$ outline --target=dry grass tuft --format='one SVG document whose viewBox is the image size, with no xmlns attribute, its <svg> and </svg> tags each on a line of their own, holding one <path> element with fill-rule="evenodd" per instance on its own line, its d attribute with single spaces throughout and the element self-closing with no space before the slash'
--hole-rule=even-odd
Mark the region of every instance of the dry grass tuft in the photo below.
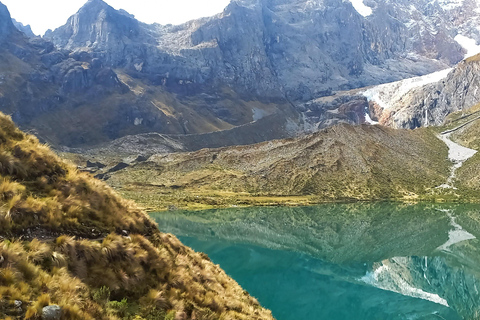
<svg viewBox="0 0 480 320">
<path fill-rule="evenodd" d="M 62 319 L 130 320 L 219 319 L 272 319 L 270 312 L 261 308 L 256 300 L 247 294 L 217 266 L 213 265 L 204 254 L 196 253 L 182 244 L 174 236 L 161 234 L 148 216 L 131 202 L 122 199 L 103 183 L 86 174 L 80 173 L 71 165 L 63 162 L 52 152 L 35 138 L 19 131 L 7 116 L 0 115 L 0 236 L 6 240 L 0 241 L 0 319 L 41 319 L 42 308 L 52 304 L 62 307 Z"/>
</svg>

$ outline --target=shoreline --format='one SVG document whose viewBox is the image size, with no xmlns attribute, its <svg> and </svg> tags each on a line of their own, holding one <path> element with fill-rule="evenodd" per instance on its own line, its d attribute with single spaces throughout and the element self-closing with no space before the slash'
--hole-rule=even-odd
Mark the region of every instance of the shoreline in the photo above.
<svg viewBox="0 0 480 320">
<path fill-rule="evenodd" d="M 230 197 L 220 194 L 207 196 L 203 195 L 202 196 L 193 194 L 187 197 L 191 201 L 185 199 L 180 203 L 173 201 L 160 202 L 152 201 L 143 201 L 133 195 L 145 195 L 145 193 L 125 192 L 119 191 L 122 196 L 128 199 L 133 200 L 148 213 L 175 211 L 179 210 L 198 211 L 217 209 L 260 207 L 296 207 L 313 206 L 325 204 L 345 204 L 386 202 L 404 204 L 416 204 L 420 203 L 441 204 L 480 204 L 480 199 L 466 198 L 457 199 L 459 198 L 432 196 L 420 196 L 416 198 L 400 198 L 356 199 L 322 199 L 317 196 L 312 195 L 304 196 L 284 196 L 248 195 L 240 193 L 227 193 Z M 160 193 L 155 195 L 158 199 L 162 199 L 164 194 Z"/>
</svg>

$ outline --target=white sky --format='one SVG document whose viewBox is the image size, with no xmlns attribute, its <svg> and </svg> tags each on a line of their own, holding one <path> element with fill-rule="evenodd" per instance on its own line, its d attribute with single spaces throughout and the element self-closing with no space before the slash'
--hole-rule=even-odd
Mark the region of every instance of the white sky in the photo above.
<svg viewBox="0 0 480 320">
<path fill-rule="evenodd" d="M 189 20 L 213 15 L 222 12 L 231 0 L 106 0 L 107 3 L 116 9 L 123 9 L 132 14 L 139 20 L 143 22 L 150 23 L 157 22 L 161 24 L 179 24 Z M 47 29 L 54 29 L 64 24 L 70 16 L 77 12 L 79 8 L 85 4 L 88 0 L 0 0 L 3 4 L 7 6 L 13 18 L 24 24 L 30 24 L 35 34 L 39 35 L 43 35 Z"/>
</svg>

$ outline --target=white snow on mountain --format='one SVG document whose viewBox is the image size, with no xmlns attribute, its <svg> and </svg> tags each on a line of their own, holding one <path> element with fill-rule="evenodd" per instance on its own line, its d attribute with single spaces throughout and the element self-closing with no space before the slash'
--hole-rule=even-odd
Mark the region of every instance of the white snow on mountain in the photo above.
<svg viewBox="0 0 480 320">
<path fill-rule="evenodd" d="M 443 9 L 447 11 L 450 10 L 454 9 L 463 5 L 464 0 L 434 0 L 436 1 L 431 1 L 431 3 L 438 1 L 439 4 L 442 8 Z"/>
<path fill-rule="evenodd" d="M 373 101 L 379 105 L 382 109 L 389 109 L 402 99 L 404 95 L 414 88 L 421 87 L 425 85 L 439 81 L 447 77 L 448 73 L 452 70 L 451 68 L 432 73 L 424 76 L 411 78 L 395 82 L 379 85 L 364 91 L 363 94 L 369 101 Z"/>
<path fill-rule="evenodd" d="M 364 4 L 363 0 L 349 0 L 358 13 L 365 17 L 371 15 L 372 13 L 372 8 L 369 7 Z"/>
<path fill-rule="evenodd" d="M 467 52 L 465 56 L 465 58 L 467 58 L 477 54 L 480 53 L 480 45 L 477 45 L 477 43 L 475 40 L 459 34 L 453 39 L 462 46 Z"/>
</svg>

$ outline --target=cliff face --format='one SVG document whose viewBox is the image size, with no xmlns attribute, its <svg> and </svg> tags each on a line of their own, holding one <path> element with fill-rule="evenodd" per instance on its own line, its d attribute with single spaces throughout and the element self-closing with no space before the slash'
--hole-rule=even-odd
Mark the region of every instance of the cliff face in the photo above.
<svg viewBox="0 0 480 320">
<path fill-rule="evenodd" d="M 466 59 L 450 70 L 446 70 L 440 74 L 383 85 L 366 90 L 363 94 L 370 100 L 370 109 L 372 116 L 382 124 L 397 128 L 414 128 L 425 126 L 442 125 L 449 114 L 459 111 L 466 112 L 480 101 L 480 93 L 477 89 L 480 83 L 479 73 L 480 69 L 480 56 L 477 55 Z"/>
<path fill-rule="evenodd" d="M 372 15 L 365 17 L 358 13 L 348 1 L 331 0 L 319 1 L 234 1 L 219 15 L 189 22 L 179 26 L 144 25 L 125 13 L 117 11 L 100 1 L 90 1 L 63 26 L 45 35 L 57 45 L 72 50 L 89 50 L 103 56 L 112 66 L 121 66 L 147 74 L 156 73 L 166 84 L 213 87 L 225 83 L 247 96 L 275 98 L 284 95 L 293 100 L 305 100 L 327 94 L 332 90 L 357 87 L 428 73 L 459 61 L 463 55 L 463 50 L 454 40 L 460 19 L 459 15 L 435 3 L 424 1 L 409 2 L 371 1 Z M 387 68 L 389 73 L 380 73 Z M 462 14 L 467 7 L 462 7 Z"/>
<path fill-rule="evenodd" d="M 12 18 L 12 21 L 15 27 L 29 37 L 34 37 L 36 36 L 33 32 L 30 25 L 25 25 L 20 22 L 19 22 Z"/>
<path fill-rule="evenodd" d="M 14 38 L 19 36 L 19 32 L 18 31 L 15 27 L 10 16 L 10 14 L 6 6 L 4 5 L 0 2 L 0 43 L 3 43 L 2 44 L 8 39 Z"/>
<path fill-rule="evenodd" d="M 8 10 L 5 5 L 1 4 L 0 5 L 0 15 L 1 19 L 0 26 L 0 39 L 4 39 L 7 35 L 11 33 L 12 28 L 13 24 L 12 24 Z"/>
<path fill-rule="evenodd" d="M 480 83 L 480 61 L 478 56 L 463 61 L 443 80 L 439 82 L 420 88 L 409 93 L 410 99 L 402 108 L 398 115 L 396 115 L 392 118 L 394 127 L 405 127 L 413 128 L 417 126 L 437 125 L 441 125 L 444 121 L 447 115 L 453 112 L 466 110 L 475 105 L 480 101 L 480 92 L 476 89 Z"/>
</svg>

